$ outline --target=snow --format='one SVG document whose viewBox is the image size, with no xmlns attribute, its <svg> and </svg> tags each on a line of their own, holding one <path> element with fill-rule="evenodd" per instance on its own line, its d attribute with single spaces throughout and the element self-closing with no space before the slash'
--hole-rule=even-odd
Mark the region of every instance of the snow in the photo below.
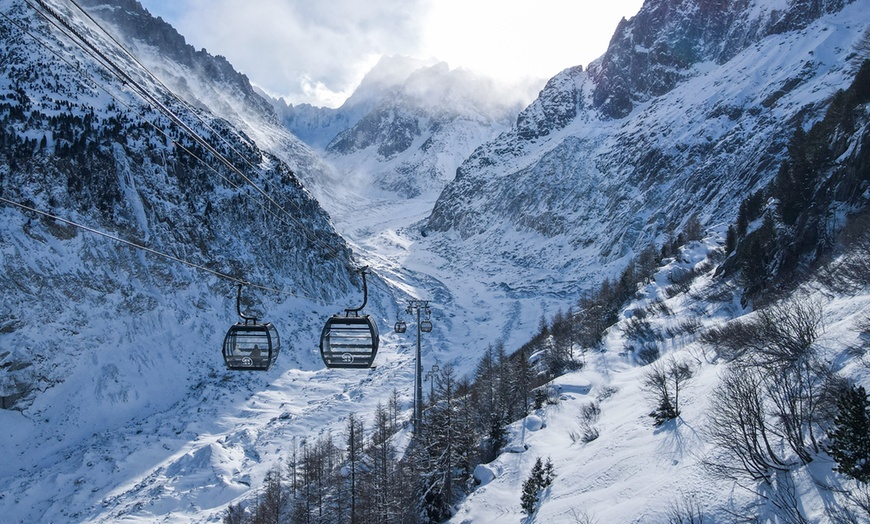
<svg viewBox="0 0 870 524">
<path fill-rule="evenodd" d="M 268 470 L 285 458 L 293 446 L 327 432 L 340 433 L 350 413 L 367 418 L 397 387 L 408 417 L 413 383 L 413 337 L 383 330 L 377 368 L 366 372 L 321 369 L 316 347 L 322 320 L 340 307 L 303 299 L 283 299 L 269 306 L 266 317 L 282 325 L 283 352 L 274 370 L 254 376 L 225 372 L 216 357 L 225 328 L 235 321 L 231 298 L 209 291 L 222 285 L 214 282 L 177 289 L 172 297 L 164 296 L 149 279 L 123 274 L 125 255 L 83 234 L 63 242 L 37 228 L 54 256 L 31 261 L 32 241 L 19 233 L 28 219 L 4 207 L 0 224 L 2 257 L 19 257 L 42 275 L 76 273 L 80 268 L 63 255 L 87 246 L 122 263 L 98 268 L 129 282 L 130 289 L 105 293 L 84 289 L 99 310 L 57 308 L 51 322 L 28 318 L 26 310 L 13 313 L 40 326 L 31 343 L 47 348 L 66 340 L 63 383 L 44 389 L 26 411 L 0 410 L 0 440 L 8 450 L 0 467 L 0 513 L 10 522 L 218 522 L 227 505 L 253 498 Z M 691 318 L 708 327 L 748 314 L 734 292 L 727 301 L 700 301 L 687 294 L 667 298 L 668 274 L 697 266 L 721 245 L 725 229 L 722 224 L 666 264 L 621 313 L 622 322 L 609 331 L 600 352 L 587 354 L 587 367 L 554 380 L 554 402 L 510 426 L 510 441 L 500 458 L 475 470 L 480 485 L 458 507 L 453 522 L 520 522 L 520 490 L 537 457 L 552 458 L 557 476 L 534 517 L 537 522 L 575 522 L 587 514 L 600 522 L 662 522 L 671 505 L 690 496 L 715 513 L 713 522 L 729 522 L 728 508 L 740 511 L 755 500 L 752 493 L 712 477 L 702 464 L 710 450 L 703 439 L 706 403 L 724 365 L 712 362 L 694 336 L 685 332 L 663 342 L 667 355 L 691 360 L 696 374 L 685 393 L 682 418 L 656 429 L 647 414 L 653 408 L 638 384 L 644 370 L 625 349 L 625 325 L 637 310 L 662 299 L 672 312 L 648 320 L 662 329 Z M 384 166 L 364 154 L 332 160 L 335 178 L 310 187 L 363 262 L 373 267 L 371 307 L 382 326 L 391 326 L 407 298 L 432 299 L 434 331 L 423 338 L 424 366 L 451 363 L 467 373 L 487 345 L 501 340 L 511 350 L 528 340 L 542 317 L 568 305 L 601 275 L 595 271 L 564 277 L 577 259 L 598 260 L 564 236 L 547 238 L 506 225 L 480 238 L 463 239 L 455 232 L 426 236 L 419 230 L 447 180 L 428 181 L 414 198 L 376 188 L 373 179 Z M 734 76 L 699 75 L 676 90 L 675 101 L 699 107 L 713 107 L 713 83 L 725 83 L 733 101 L 766 95 L 794 72 L 783 69 L 774 77 L 763 75 L 794 59 L 786 54 L 746 52 L 730 64 Z M 820 344 L 840 372 L 868 385 L 870 373 L 846 351 L 857 342 L 854 324 L 870 307 L 870 293 L 832 297 L 817 287 L 807 291 L 824 303 L 827 328 Z M 776 36 L 792 55 L 813 53 L 818 67 L 837 71 L 837 48 L 847 48 L 855 31 L 839 31 L 847 12 L 809 42 L 805 35 Z M 302 148 L 291 136 L 234 106 L 227 110 L 259 144 L 271 149 Z M 823 455 L 796 479 L 809 520 L 822 520 L 823 496 L 812 484 L 832 468 Z M 729 131 L 726 120 L 684 119 L 673 107 L 656 110 L 654 116 L 674 113 L 661 124 L 689 137 L 702 130 L 716 141 Z M 506 176 L 547 155 L 547 144 L 581 132 L 579 124 L 542 139 L 535 154 L 492 167 L 492 176 Z M 598 438 L 587 443 L 573 439 L 586 405 L 599 403 Z M 117 173 L 128 198 L 134 205 L 137 224 L 149 239 L 145 207 L 135 181 Z M 844 72 L 797 93 L 791 103 L 802 105 L 823 100 Z M 489 139 L 483 129 L 458 129 L 444 149 L 449 153 Z M 724 286 L 707 271 L 690 289 L 698 297 Z M 190 87 L 204 103 L 226 107 L 229 102 L 209 98 L 206 86 Z M 3 348 L 17 348 L 25 336 L 4 333 Z M 463 158 L 459 155 L 440 158 L 442 165 L 455 167 Z M 95 93 L 91 104 L 106 107 L 108 94 Z M 141 300 L 159 304 L 153 309 L 130 311 Z M 599 126 L 588 140 L 600 139 L 613 123 Z M 172 269 L 181 282 L 192 282 L 187 269 Z M 747 82 L 736 81 L 745 70 L 758 73 Z M 600 224 L 593 225 L 591 235 L 606 235 Z M 868 2 L 858 1 L 850 13 L 866 8 Z M 169 73 L 184 78 L 189 72 L 180 68 Z M 493 265 L 488 257 L 496 256 L 505 263 Z M 4 316 L 16 305 L 2 304 Z M 603 176 L 590 166 L 589 177 Z"/>
<path fill-rule="evenodd" d="M 511 425 L 512 440 L 504 453 L 474 476 L 484 480 L 459 507 L 451 523 L 492 523 L 523 520 L 520 504 L 521 488 L 537 457 L 550 458 L 555 466 L 556 479 L 541 503 L 534 520 L 541 522 L 578 522 L 589 516 L 597 522 L 666 522 L 671 509 L 692 499 L 713 522 L 729 522 L 735 516 L 727 511 L 745 514 L 756 500 L 752 491 L 716 478 L 704 464 L 712 452 L 704 437 L 706 403 L 724 365 L 711 363 L 705 348 L 692 339 L 672 340 L 664 357 L 672 356 L 690 361 L 696 374 L 682 395 L 681 416 L 657 429 L 647 414 L 654 405 L 638 385 L 645 368 L 634 364 L 624 351 L 621 324 L 617 324 L 610 332 L 600 353 L 588 357 L 589 368 L 556 378 L 551 385 L 562 392 L 558 401 Z M 827 355 L 837 355 L 853 342 L 855 321 L 870 305 L 870 292 L 825 301 L 825 335 L 819 344 Z M 832 463 L 823 453 L 808 469 L 797 468 L 794 479 L 809 521 L 824 519 L 825 499 L 832 495 L 814 487 L 821 478 L 829 482 Z M 596 402 L 601 406 L 600 416 L 594 425 L 601 431 L 598 438 L 586 444 L 571 437 L 578 432 L 584 406 Z M 699 304 L 683 294 L 664 301 L 672 309 L 674 319 L 695 318 L 705 323 L 722 322 L 695 310 Z M 712 237 L 683 252 L 680 258 L 688 266 L 698 264 L 717 244 Z M 659 276 L 670 269 L 664 266 L 657 277 L 625 311 L 631 310 L 650 298 L 664 296 Z M 710 271 L 694 285 L 697 292 L 720 285 Z M 811 299 L 821 299 L 823 289 L 805 289 Z"/>
</svg>

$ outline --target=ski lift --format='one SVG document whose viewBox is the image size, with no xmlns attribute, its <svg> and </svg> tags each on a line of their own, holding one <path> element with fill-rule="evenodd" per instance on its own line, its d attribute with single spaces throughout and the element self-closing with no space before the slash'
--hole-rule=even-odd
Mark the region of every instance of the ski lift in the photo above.
<svg viewBox="0 0 870 524">
<path fill-rule="evenodd" d="M 242 320 L 231 326 L 224 339 L 222 352 L 227 370 L 242 370 L 247 371 L 256 370 L 267 371 L 277 359 L 280 348 L 280 343 L 277 329 L 270 323 L 259 324 L 256 317 L 244 315 L 240 309 L 240 298 L 243 284 L 239 284 L 236 305 L 238 314 Z"/>
<path fill-rule="evenodd" d="M 359 270 L 362 276 L 364 297 L 363 304 L 357 308 L 346 308 L 344 314 L 336 314 L 328 319 L 321 333 L 320 346 L 321 356 L 327 368 L 358 369 L 370 368 L 375 358 L 379 342 L 379 336 L 377 326 L 370 315 L 359 315 L 367 302 L 366 268 Z"/>
<path fill-rule="evenodd" d="M 407 330 L 407 324 L 399 318 L 398 317 L 398 312 L 397 315 L 397 321 L 394 326 L 394 331 L 399 334 L 405 333 Z"/>
<path fill-rule="evenodd" d="M 426 311 L 426 319 L 421 320 L 420 325 L 420 331 L 427 333 L 432 331 L 433 325 L 430 319 L 429 319 L 431 314 L 431 310 L 427 308 Z"/>
</svg>

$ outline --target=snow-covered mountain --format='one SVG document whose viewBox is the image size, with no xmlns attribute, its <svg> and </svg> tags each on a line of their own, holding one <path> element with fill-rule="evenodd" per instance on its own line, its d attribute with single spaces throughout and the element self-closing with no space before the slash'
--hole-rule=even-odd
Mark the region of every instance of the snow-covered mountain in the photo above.
<svg viewBox="0 0 870 524">
<path fill-rule="evenodd" d="M 401 199 L 414 199 L 424 193 L 432 199 L 453 178 L 456 168 L 475 146 L 492 138 L 509 127 L 518 111 L 532 99 L 534 81 L 511 86 L 463 69 L 450 69 L 447 63 L 429 63 L 398 56 L 383 58 L 364 78 L 351 97 L 338 109 L 287 105 L 281 100 L 272 100 L 273 105 L 287 128 L 311 146 L 325 151 L 326 157 L 338 172 L 336 180 L 326 181 L 311 178 L 306 180 L 313 189 L 326 186 L 328 191 L 351 184 L 356 193 L 367 190 L 384 191 Z"/>
<path fill-rule="evenodd" d="M 312 147 L 322 150 L 340 133 L 352 127 L 382 101 L 391 97 L 400 91 L 403 84 L 410 75 L 421 68 L 429 67 L 433 63 L 402 56 L 383 56 L 372 70 L 368 72 L 354 92 L 339 108 L 314 107 L 309 104 L 289 105 L 283 98 L 275 99 L 261 93 L 272 105 L 284 125 L 296 136 Z"/>
<path fill-rule="evenodd" d="M 850 82 L 857 69 L 856 46 L 864 36 L 870 11 L 866 2 L 775 2 L 761 0 L 729 3 L 649 1 L 633 19 L 620 23 L 605 55 L 585 68 L 571 67 L 550 80 L 538 99 L 518 116 L 516 127 L 480 147 L 461 165 L 454 181 L 447 186 L 421 230 L 428 235 L 425 241 L 457 272 L 472 267 L 503 267 L 490 281 L 492 286 L 508 285 L 536 294 L 548 291 L 576 293 L 603 276 L 611 276 L 652 241 L 660 244 L 695 213 L 706 226 L 734 220 L 740 200 L 772 179 L 785 156 L 787 143 L 798 125 L 806 128 L 821 117 L 831 96 Z M 566 277 L 529 284 L 527 271 L 541 269 Z"/>
<path fill-rule="evenodd" d="M 250 439 L 243 406 L 253 392 L 261 392 L 286 371 L 291 370 L 281 396 L 290 402 L 255 426 L 283 413 L 285 422 L 302 412 L 314 413 L 319 421 L 293 422 L 302 436 L 342 416 L 343 407 L 324 415 L 309 399 L 340 395 L 361 378 L 353 375 L 308 383 L 322 369 L 316 343 L 324 318 L 361 301 L 359 277 L 352 272 L 351 250 L 294 173 L 326 171 L 326 167 L 310 149 L 280 126 L 270 108 L 224 60 L 186 49 L 176 33 L 146 14 L 136 2 L 88 3 L 89 12 L 160 78 L 157 82 L 72 2 L 2 1 L 0 31 L 0 196 L 6 200 L 0 210 L 0 279 L 4 286 L 0 324 L 0 441 L 8 451 L 0 466 L 0 513 L 4 522 L 43 522 L 118 521 L 144 498 L 164 506 L 153 514 L 201 515 L 249 490 L 253 471 L 221 467 L 221 453 L 268 455 Z M 224 373 L 220 352 L 223 335 L 235 321 L 235 281 L 248 281 L 241 309 L 277 325 L 284 349 L 275 370 L 255 376 Z M 395 312 L 394 300 L 374 278 L 368 310 Z M 189 451 L 202 459 L 205 477 L 190 478 Z M 161 477 L 162 495 L 146 486 Z M 229 446 L 215 443 L 231 434 Z M 163 84 L 184 96 L 177 100 Z M 397 372 L 384 365 L 383 376 Z M 194 140 L 187 127 L 205 140 Z"/>
<path fill-rule="evenodd" d="M 360 171 L 371 170 L 365 177 L 376 188 L 412 198 L 422 193 L 438 193 L 455 176 L 455 169 L 470 152 L 472 147 L 493 137 L 508 127 L 521 106 L 522 92 L 462 69 L 451 70 L 445 62 L 415 71 L 395 95 L 383 100 L 353 126 L 337 135 L 327 147 L 328 158 L 344 172 L 359 177 Z"/>
<path fill-rule="evenodd" d="M 575 348 L 586 367 L 555 382 L 554 404 L 510 426 L 505 453 L 476 473 L 481 486 L 452 509 L 455 522 L 519 520 L 520 489 L 537 455 L 555 458 L 557 478 L 531 522 L 666 522 L 669 506 L 699 500 L 716 522 L 753 512 L 754 497 L 702 468 L 713 447 L 702 439 L 708 400 L 724 368 L 695 335 L 748 314 L 736 280 L 716 277 L 726 230 L 747 195 L 775 178 L 796 128 L 820 121 L 835 90 L 848 88 L 868 47 L 869 1 L 746 0 L 739 2 L 648 0 L 637 16 L 620 24 L 607 53 L 588 67 L 570 67 L 549 81 L 536 100 L 517 115 L 515 99 L 496 97 L 486 80 L 442 64 L 385 58 L 343 108 L 332 110 L 265 102 L 225 60 L 191 49 L 171 27 L 150 17 L 137 3 L 87 0 L 88 12 L 136 57 L 135 61 L 83 13 L 64 0 L 0 0 L 0 197 L 141 245 L 147 252 L 10 203 L 0 207 L 0 279 L 7 290 L 0 305 L 0 441 L 8 451 L 0 465 L 0 515 L 11 522 L 215 522 L 234 504 L 255 509 L 267 474 L 304 443 L 341 434 L 351 413 L 370 421 L 377 405 L 398 391 L 400 421 L 407 420 L 413 381 L 413 338 L 391 331 L 406 296 L 432 299 L 434 332 L 424 335 L 424 363 L 471 374 L 487 346 L 502 342 L 512 351 L 540 332 L 541 318 L 573 303 L 654 241 L 658 247 L 697 214 L 708 234 L 678 251 L 615 313 L 617 321 L 597 347 Z M 371 264 L 369 306 L 383 330 L 377 368 L 363 374 L 321 369 L 316 346 L 323 318 L 359 301 L 359 280 L 347 266 Z M 841 375 L 867 381 L 856 352 L 866 346 L 866 282 L 846 293 L 814 280 L 805 291 L 824 304 L 824 356 Z M 219 356 L 221 338 L 235 318 L 233 282 L 215 273 L 251 282 L 242 305 L 279 326 L 283 353 L 272 371 L 254 375 L 224 372 Z M 697 377 L 687 391 L 681 423 L 655 429 L 639 382 L 646 372 L 632 344 L 651 332 L 661 353 L 691 360 Z M 822 455 L 808 467 L 795 467 L 789 480 L 805 518 L 822 521 L 838 494 L 816 489 L 819 477 L 838 489 L 829 460 Z M 839 129 L 839 161 L 853 171 L 866 167 L 866 140 Z M 177 122 L 138 96 L 139 85 L 181 118 Z M 851 208 L 831 206 L 831 235 Z M 866 102 L 859 105 L 854 134 L 866 133 Z M 773 500 L 754 515 L 780 515 Z M 242 175 L 276 199 L 263 205 L 260 194 Z M 697 278 L 676 289 L 671 285 L 686 273 Z M 202 135 L 209 146 L 191 139 L 184 125 Z M 407 428 L 394 437 L 399 448 L 409 438 Z M 864 186 L 848 203 L 866 202 Z M 109 60 L 129 78 L 113 77 Z M 585 429 L 599 438 L 581 443 Z"/>
</svg>

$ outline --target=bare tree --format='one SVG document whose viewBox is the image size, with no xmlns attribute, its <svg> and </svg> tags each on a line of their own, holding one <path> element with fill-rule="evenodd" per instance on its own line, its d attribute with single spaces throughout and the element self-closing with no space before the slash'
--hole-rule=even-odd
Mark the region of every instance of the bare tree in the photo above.
<svg viewBox="0 0 870 524">
<path fill-rule="evenodd" d="M 771 476 L 774 471 L 783 471 L 787 469 L 787 463 L 774 451 L 773 436 L 768 429 L 767 419 L 768 413 L 763 395 L 762 379 L 758 371 L 752 368 L 729 368 L 725 373 L 718 388 L 714 391 L 711 399 L 706 432 L 708 439 L 719 452 L 719 456 L 706 463 L 717 473 L 731 479 L 746 475 L 753 481 L 771 482 Z"/>
<path fill-rule="evenodd" d="M 815 301 L 797 298 L 790 301 L 776 304 L 758 311 L 755 319 L 732 321 L 719 328 L 710 329 L 700 337 L 701 341 L 711 346 L 719 356 L 729 361 L 741 360 L 752 365 L 762 365 L 769 368 L 775 368 L 791 365 L 798 360 L 814 356 L 815 350 L 813 345 L 823 329 L 823 318 L 821 304 Z"/>
<path fill-rule="evenodd" d="M 747 365 L 760 367 L 763 371 L 765 391 L 772 404 L 775 423 L 770 427 L 785 438 L 790 447 L 804 464 L 812 461 L 813 454 L 820 450 L 817 437 L 818 427 L 825 422 L 821 409 L 828 401 L 825 394 L 829 389 L 825 386 L 832 380 L 832 374 L 819 358 L 815 342 L 823 329 L 823 317 L 821 305 L 813 301 L 796 298 L 786 302 L 777 304 L 760 311 L 757 322 L 761 330 L 762 342 L 757 352 L 746 356 Z"/>
<path fill-rule="evenodd" d="M 688 364 L 671 357 L 667 362 L 660 361 L 652 364 L 642 379 L 642 387 L 652 396 L 656 406 L 655 410 L 650 414 L 654 419 L 656 425 L 660 425 L 669 420 L 676 418 L 680 415 L 679 402 L 680 391 L 693 376 L 692 370 Z"/>
<path fill-rule="evenodd" d="M 816 352 L 814 344 L 823 329 L 823 314 L 820 302 L 800 298 L 796 298 L 786 302 L 775 304 L 759 311 L 756 323 L 760 337 L 755 348 L 757 352 L 750 356 L 754 363 L 762 364 L 769 368 L 781 368 L 795 365 L 815 357 Z"/>
<path fill-rule="evenodd" d="M 667 516 L 667 524 L 703 524 L 705 520 L 703 507 L 693 494 L 688 495 L 683 494 L 682 498 L 671 503 Z"/>
<path fill-rule="evenodd" d="M 705 334 L 701 339 L 715 348 L 718 354 L 728 358 L 735 369 L 733 375 L 727 375 L 718 393 L 718 409 L 729 411 L 727 404 L 757 413 L 763 413 L 759 418 L 751 417 L 752 427 L 749 435 L 755 435 L 734 454 L 746 458 L 745 467 L 753 478 L 768 477 L 770 468 L 782 466 L 782 459 L 771 453 L 755 453 L 756 441 L 768 442 L 775 437 L 782 438 L 803 464 L 809 463 L 820 449 L 818 434 L 832 415 L 832 393 L 837 390 L 835 376 L 819 357 L 815 343 L 824 328 L 822 306 L 818 303 L 799 296 L 758 311 L 755 320 L 734 322 Z M 728 426 L 737 423 L 746 428 L 747 420 L 739 419 L 735 422 L 721 421 Z"/>
</svg>

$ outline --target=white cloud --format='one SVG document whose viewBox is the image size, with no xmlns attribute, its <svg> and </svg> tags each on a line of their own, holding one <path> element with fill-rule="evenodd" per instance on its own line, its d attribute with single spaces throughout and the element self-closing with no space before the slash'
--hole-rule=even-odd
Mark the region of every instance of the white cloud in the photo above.
<svg viewBox="0 0 870 524">
<path fill-rule="evenodd" d="M 435 5 L 426 24 L 424 48 L 452 65 L 459 65 L 504 78 L 516 78 L 524 75 L 550 77 L 568 67 L 586 64 L 603 54 L 620 19 L 632 16 L 639 10 L 642 0 L 612 0 L 608 2 L 586 2 L 574 0 L 540 0 L 536 2 L 525 0 L 439 0 Z"/>
<path fill-rule="evenodd" d="M 236 0 L 145 0 L 141 1 L 153 14 L 165 17 L 194 46 L 225 57 L 263 90 L 292 102 L 336 106 L 352 93 L 362 77 L 384 55 L 402 55 L 445 60 L 452 67 L 462 67 L 512 80 L 524 77 L 549 77 L 567 67 L 587 63 L 603 52 L 621 16 L 633 16 L 643 0 L 611 0 L 606 8 L 596 3 L 571 0 L 370 0 L 363 2 L 356 0 L 257 0 L 243 3 Z"/>
</svg>

